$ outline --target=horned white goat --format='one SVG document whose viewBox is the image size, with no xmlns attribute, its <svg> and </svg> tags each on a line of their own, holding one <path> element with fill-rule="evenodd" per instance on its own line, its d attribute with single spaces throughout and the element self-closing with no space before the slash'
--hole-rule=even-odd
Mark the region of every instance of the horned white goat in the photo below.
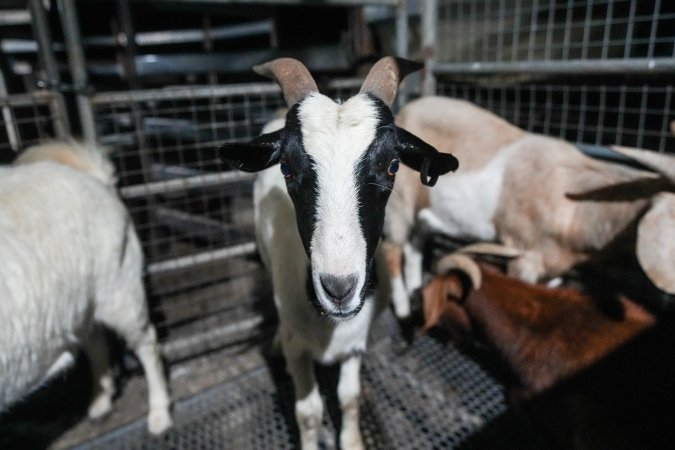
<svg viewBox="0 0 675 450">
<path fill-rule="evenodd" d="M 636 246 L 640 263 L 648 277 L 661 289 L 670 293 L 675 293 L 675 239 L 662 236 L 675 229 L 675 195 L 669 192 L 675 190 L 675 158 L 654 152 L 617 147 L 611 149 L 652 169 L 655 173 L 588 157 L 571 144 L 561 140 L 526 132 L 491 113 L 465 101 L 431 96 L 408 103 L 400 112 L 397 124 L 442 151 L 454 153 L 462 163 L 462 170 L 457 176 L 440 178 L 438 186 L 430 190 L 421 185 L 410 172 L 402 167 L 387 212 L 384 231 L 391 249 L 392 293 L 399 317 L 407 315 L 408 294 L 421 286 L 421 257 L 411 238 L 414 228 L 422 223 L 434 230 L 465 241 L 496 241 L 519 250 L 523 255 L 511 261 L 508 268 L 509 274 L 527 282 L 543 281 L 560 275 L 576 264 L 619 250 L 620 245 Z M 402 278 L 400 272 L 402 256 L 406 259 Z"/>
<path fill-rule="evenodd" d="M 277 79 L 289 107 L 284 128 L 258 137 L 246 144 L 227 144 L 221 148 L 221 158 L 240 170 L 257 171 L 280 164 L 259 174 L 254 186 L 256 230 L 260 254 L 271 275 L 275 302 L 279 315 L 279 336 L 288 371 L 293 379 L 296 399 L 295 412 L 303 450 L 317 448 L 323 409 L 313 370 L 313 363 L 341 363 L 337 394 L 342 412 L 341 447 L 345 449 L 364 448 L 359 426 L 360 367 L 370 325 L 379 308 L 386 302 L 387 282 L 376 286 L 377 277 L 386 277 L 386 268 L 375 263 L 386 205 L 400 161 L 423 173 L 431 180 L 458 167 L 454 156 L 440 153 L 414 136 L 395 126 L 390 106 L 395 97 L 399 81 L 411 70 L 421 68 L 415 63 L 388 57 L 382 59 L 371 69 L 358 94 L 339 104 L 321 94 L 308 70 L 297 60 L 282 58 L 258 67 L 255 71 Z"/>
<path fill-rule="evenodd" d="M 127 211 L 113 189 L 115 181 L 112 165 L 99 151 L 71 143 L 52 143 L 29 148 L 10 166 L 0 168 L 0 317 L 4 318 L 0 331 L 0 411 L 7 409 L 67 365 L 77 345 L 83 345 L 91 362 L 96 394 L 88 410 L 91 417 L 101 416 L 110 410 L 114 388 L 104 337 L 99 325 L 108 327 L 120 335 L 140 359 L 148 382 L 149 400 L 148 430 L 157 435 L 171 426 L 170 401 L 161 365 L 155 331 L 149 320 L 142 280 L 143 259 L 140 244 Z"/>
</svg>

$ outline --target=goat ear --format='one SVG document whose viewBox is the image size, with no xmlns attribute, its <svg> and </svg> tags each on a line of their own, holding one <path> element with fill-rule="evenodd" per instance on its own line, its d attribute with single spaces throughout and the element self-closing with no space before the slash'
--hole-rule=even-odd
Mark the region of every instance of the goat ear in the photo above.
<svg viewBox="0 0 675 450">
<path fill-rule="evenodd" d="M 280 151 L 282 142 L 282 138 L 283 128 L 274 132 L 261 135 L 246 143 L 227 143 L 222 145 L 218 150 L 219 157 L 222 161 L 230 164 L 233 168 L 248 172 L 256 172 L 269 167 L 279 162 Z"/>
<path fill-rule="evenodd" d="M 439 152 L 433 147 L 409 132 L 399 127 L 396 127 L 396 132 L 398 144 L 398 152 L 400 160 L 409 167 L 420 172 L 421 181 L 423 185 L 431 186 L 435 185 L 438 177 L 451 171 L 455 171 L 459 165 L 458 161 L 452 154 Z"/>
</svg>

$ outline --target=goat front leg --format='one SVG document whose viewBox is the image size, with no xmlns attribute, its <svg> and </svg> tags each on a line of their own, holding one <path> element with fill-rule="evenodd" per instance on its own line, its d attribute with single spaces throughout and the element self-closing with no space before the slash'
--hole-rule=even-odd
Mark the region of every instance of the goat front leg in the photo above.
<svg viewBox="0 0 675 450">
<path fill-rule="evenodd" d="M 390 281 L 391 291 L 391 298 L 396 316 L 400 319 L 406 319 L 410 314 L 410 302 L 401 271 L 403 262 L 402 246 L 392 241 L 383 241 L 382 244 L 385 256 L 388 273 Z"/>
<path fill-rule="evenodd" d="M 417 289 L 421 288 L 423 283 L 422 278 L 422 274 L 423 256 L 421 251 L 414 245 L 408 242 L 406 242 L 403 247 L 404 261 L 404 276 L 408 297 L 414 293 Z"/>
<path fill-rule="evenodd" d="M 295 414 L 300 436 L 301 446 L 302 450 L 313 450 L 318 449 L 319 433 L 322 425 L 323 409 L 323 403 L 319 393 L 318 386 L 314 373 L 312 359 L 307 353 L 294 354 L 285 350 L 287 369 L 293 381 L 295 392 Z"/>
<path fill-rule="evenodd" d="M 342 425 L 340 433 L 340 445 L 343 450 L 359 450 L 364 449 L 359 423 L 360 419 L 359 407 L 360 389 L 360 378 L 361 356 L 353 356 L 341 363 L 338 387 L 338 396 L 342 413 Z"/>
</svg>

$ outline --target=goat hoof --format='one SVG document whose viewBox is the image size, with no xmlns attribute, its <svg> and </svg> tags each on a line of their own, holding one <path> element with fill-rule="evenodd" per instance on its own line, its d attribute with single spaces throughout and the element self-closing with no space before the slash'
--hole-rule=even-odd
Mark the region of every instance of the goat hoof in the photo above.
<svg viewBox="0 0 675 450">
<path fill-rule="evenodd" d="M 340 445 L 343 450 L 366 450 L 360 433 L 351 433 L 348 435 L 344 435 L 346 434 L 341 435 L 340 440 Z"/>
<path fill-rule="evenodd" d="M 106 395 L 102 395 L 93 400 L 88 409 L 88 417 L 92 420 L 96 420 L 102 418 L 111 412 L 112 408 L 112 402 L 110 397 Z"/>
<path fill-rule="evenodd" d="M 168 410 L 163 409 L 150 412 L 148 416 L 148 429 L 151 434 L 156 435 L 161 435 L 174 425 L 170 414 Z"/>
</svg>

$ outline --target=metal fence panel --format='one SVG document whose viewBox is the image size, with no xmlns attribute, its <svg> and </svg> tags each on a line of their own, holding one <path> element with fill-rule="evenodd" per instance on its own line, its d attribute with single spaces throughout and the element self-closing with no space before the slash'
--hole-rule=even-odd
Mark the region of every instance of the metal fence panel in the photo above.
<svg viewBox="0 0 675 450">
<path fill-rule="evenodd" d="M 54 95 L 46 91 L 38 91 L 30 94 L 12 94 L 0 97 L 0 163 L 6 163 L 13 160 L 17 152 L 30 145 L 55 137 L 55 128 L 60 118 L 55 116 L 51 107 Z"/>
<path fill-rule="evenodd" d="M 658 0 L 651 1 L 633 0 L 497 0 L 440 0 L 438 12 L 439 30 L 438 59 L 443 62 L 493 62 L 593 60 L 614 59 L 647 59 L 663 57 L 672 58 L 675 54 L 675 9 L 670 2 Z"/>
</svg>

